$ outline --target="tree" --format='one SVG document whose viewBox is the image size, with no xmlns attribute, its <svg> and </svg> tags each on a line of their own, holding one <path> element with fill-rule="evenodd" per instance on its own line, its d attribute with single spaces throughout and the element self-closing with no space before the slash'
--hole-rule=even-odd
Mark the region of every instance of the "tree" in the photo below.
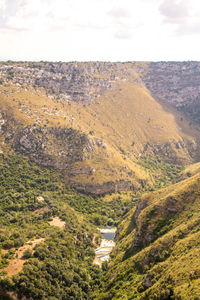
<svg viewBox="0 0 200 300">
<path fill-rule="evenodd" d="M 30 258 L 32 255 L 32 250 L 29 248 L 25 250 L 23 254 L 23 258 L 26 259 Z"/>
</svg>

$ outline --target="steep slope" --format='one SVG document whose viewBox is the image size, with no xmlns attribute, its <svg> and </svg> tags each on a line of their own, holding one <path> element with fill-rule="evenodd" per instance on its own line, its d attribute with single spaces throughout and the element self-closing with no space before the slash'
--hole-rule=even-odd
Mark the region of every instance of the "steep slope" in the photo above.
<svg viewBox="0 0 200 300">
<path fill-rule="evenodd" d="M 0 297 L 35 299 L 90 299 L 197 299 L 200 295 L 199 242 L 200 183 L 199 163 L 191 164 L 200 160 L 199 142 L 200 138 L 200 129 L 191 117 L 176 109 L 189 105 L 193 109 L 198 101 L 198 88 L 197 79 L 186 81 L 190 73 L 196 76 L 199 64 L 144 63 L 16 63 L 0 63 L 0 163 L 1 173 L 0 200 L 0 240 L 2 247 L 0 254 Z M 127 211 L 127 216 L 119 226 L 116 238 L 117 245 L 112 254 L 111 264 L 103 264 L 103 270 L 107 270 L 103 277 L 100 269 L 92 264 L 94 256 L 94 239 L 98 234 L 94 226 L 116 226 Z M 138 203 L 138 198 L 146 190 L 157 191 L 143 195 Z M 180 182 L 160 190 L 156 189 L 178 181 Z M 128 193 L 108 194 L 129 189 Z M 80 194 L 76 190 L 96 196 Z M 189 90 L 193 93 L 190 104 Z M 106 194 L 101 198 L 95 195 Z M 181 173 L 184 165 L 188 167 Z"/>
<path fill-rule="evenodd" d="M 176 163 L 187 163 L 195 158 L 197 145 L 196 140 L 199 134 L 186 120 L 182 121 L 182 131 L 179 127 L 173 114 L 167 111 L 149 95 L 148 91 L 132 83 L 121 83 L 112 91 L 106 93 L 89 105 L 71 102 L 59 101 L 51 97 L 47 97 L 43 91 L 26 88 L 9 87 L 1 88 L 1 134 L 1 138 L 5 140 L 2 149 L 9 145 L 18 153 L 27 155 L 39 164 L 61 168 L 66 170 L 66 180 L 81 190 L 98 193 L 123 189 L 130 189 L 133 185 L 136 189 L 142 181 L 151 183 L 152 180 L 142 167 L 137 164 L 141 157 L 147 155 L 159 155 L 164 160 Z M 177 113 L 175 118 L 181 118 Z"/>
<path fill-rule="evenodd" d="M 200 218 L 200 199 L 199 195 L 200 191 L 200 173 L 186 180 L 158 191 L 144 195 L 138 204 L 136 210 L 129 212 L 129 216 L 124 221 L 118 229 L 117 246 L 113 255 L 113 260 L 108 270 L 103 288 L 104 293 L 96 297 L 99 299 L 121 299 L 121 295 L 130 299 L 197 299 L 200 295 L 200 279 L 199 256 L 200 230 L 199 232 Z"/>
<path fill-rule="evenodd" d="M 148 64 L 148 68 L 146 68 L 146 73 L 143 73 L 142 79 L 147 87 L 152 93 L 156 98 L 164 100 L 172 104 L 177 107 L 191 117 L 192 121 L 200 122 L 199 114 L 200 112 L 199 108 L 200 106 L 200 89 L 199 85 L 200 75 L 200 62 L 189 61 L 187 62 L 152 62 Z"/>
<path fill-rule="evenodd" d="M 0 299 L 52 299 L 72 298 L 77 299 L 78 295 L 83 299 L 88 299 L 91 290 L 93 271 L 98 272 L 93 268 L 92 263 L 94 255 L 92 240 L 95 229 L 84 216 L 79 214 L 70 204 L 70 199 L 82 197 L 78 194 L 66 187 L 60 174 L 54 170 L 40 167 L 21 156 L 11 155 L 7 157 L 0 155 L 0 166 L 1 170 L 0 179 L 0 241 L 1 245 L 0 254 Z M 53 220 L 60 220 L 62 226 L 58 226 Z"/>
<path fill-rule="evenodd" d="M 94 238 L 98 236 L 97 226 L 116 225 L 128 209 L 131 202 L 121 194 L 105 199 L 81 194 L 66 186 L 62 171 L 40 166 L 21 155 L 6 155 L 0 154 L 0 269 L 0 299 L 61 299 L 89 299 L 93 288 L 99 284 L 101 270 L 93 264 L 94 256 Z"/>
<path fill-rule="evenodd" d="M 163 177 L 160 173 L 152 174 L 144 167 L 143 159 L 154 159 L 173 164 L 185 165 L 199 160 L 199 128 L 195 125 L 180 112 L 165 102 L 155 100 L 144 86 L 143 80 L 150 69 L 150 64 L 144 63 L 97 63 L 5 63 L 0 65 L 1 82 L 0 97 L 1 104 L 0 113 L 0 127 L 1 150 L 6 152 L 12 149 L 18 153 L 23 154 L 41 165 L 51 166 L 65 170 L 66 182 L 77 189 L 88 193 L 101 194 L 123 190 L 137 189 L 146 185 L 153 185 L 157 177 Z"/>
</svg>

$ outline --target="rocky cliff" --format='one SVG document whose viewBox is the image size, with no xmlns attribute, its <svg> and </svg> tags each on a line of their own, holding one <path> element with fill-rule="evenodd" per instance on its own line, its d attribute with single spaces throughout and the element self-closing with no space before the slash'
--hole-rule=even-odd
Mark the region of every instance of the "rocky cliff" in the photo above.
<svg viewBox="0 0 200 300">
<path fill-rule="evenodd" d="M 187 108 L 192 109 L 192 105 L 196 105 L 199 100 L 200 89 L 199 85 L 200 77 L 200 62 L 152 62 L 148 63 L 128 62 L 124 63 L 98 62 L 89 62 L 85 63 L 77 62 L 66 63 L 62 62 L 56 63 L 48 62 L 30 63 L 10 62 L 0 64 L 0 80 L 2 84 L 11 82 L 20 85 L 25 84 L 44 88 L 51 94 L 55 94 L 61 98 L 79 102 L 88 102 L 93 100 L 109 90 L 113 89 L 118 81 L 130 81 L 141 85 L 145 85 L 152 93 L 156 97 L 160 98 L 178 107 Z"/>
<path fill-rule="evenodd" d="M 164 100 L 172 104 L 186 113 L 196 121 L 200 122 L 199 114 L 200 112 L 199 108 L 200 106 L 200 62 L 190 61 L 192 62 L 161 62 L 149 63 L 146 73 L 143 77 L 143 80 L 146 86 L 152 93 L 156 98 Z"/>
</svg>

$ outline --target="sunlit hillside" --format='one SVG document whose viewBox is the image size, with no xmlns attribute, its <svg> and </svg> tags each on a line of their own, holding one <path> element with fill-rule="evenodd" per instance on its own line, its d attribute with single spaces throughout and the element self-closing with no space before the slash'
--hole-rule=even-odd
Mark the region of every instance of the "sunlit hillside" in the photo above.
<svg viewBox="0 0 200 300">
<path fill-rule="evenodd" d="M 199 185 L 200 178 L 198 174 L 186 180 L 156 192 L 144 195 L 141 199 L 136 209 L 129 213 L 127 217 L 120 226 L 117 238 L 117 246 L 113 254 L 113 259 L 106 274 L 105 282 L 98 299 L 120 299 L 121 294 L 129 299 L 197 299 L 200 294 L 200 284 L 199 279 L 200 275 L 199 260 L 199 214 L 200 210 Z"/>
<path fill-rule="evenodd" d="M 1 113 L 4 124 L 1 139 L 6 141 L 1 146 L 3 151 L 7 151 L 8 147 L 26 155 L 35 161 L 43 164 L 64 168 L 66 172 L 66 180 L 81 190 L 96 191 L 102 185 L 112 182 L 117 182 L 118 186 L 103 187 L 102 192 L 107 190 L 114 191 L 120 189 L 138 188 L 141 182 L 152 184 L 154 180 L 140 163 L 141 159 L 147 156 L 158 157 L 166 162 L 184 165 L 196 160 L 198 156 L 197 147 L 198 149 L 199 132 L 183 114 L 166 104 L 157 102 L 145 88 L 134 83 L 121 81 L 112 91 L 106 92 L 89 103 L 77 103 L 61 99 L 57 96 L 49 94 L 46 90 L 27 86 L 16 87 L 16 85 L 1 87 Z M 31 143 L 32 134 L 37 148 L 30 153 L 20 145 L 20 137 L 27 135 L 28 143 Z M 73 133 L 64 133 L 65 129 L 72 129 Z M 39 143 L 38 139 L 42 140 L 41 148 L 37 147 Z M 62 135 L 65 134 L 64 141 Z M 70 143 L 70 147 L 66 146 Z"/>
</svg>

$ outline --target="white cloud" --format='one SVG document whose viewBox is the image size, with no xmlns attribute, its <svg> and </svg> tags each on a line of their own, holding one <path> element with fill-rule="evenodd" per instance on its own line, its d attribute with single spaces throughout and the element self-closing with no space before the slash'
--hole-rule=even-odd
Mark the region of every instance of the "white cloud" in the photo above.
<svg viewBox="0 0 200 300">
<path fill-rule="evenodd" d="M 196 35 L 200 35 L 200 22 L 196 22 L 198 23 L 187 24 L 183 24 L 177 28 L 176 35 L 191 36 Z"/>
<path fill-rule="evenodd" d="M 185 0 L 164 0 L 161 4 L 159 8 L 160 12 L 164 17 L 164 22 L 172 25 L 174 34 L 178 36 L 183 35 L 191 35 L 200 34 L 200 2 L 196 0 L 189 0 L 191 1 Z"/>
<path fill-rule="evenodd" d="M 188 16 L 189 14 L 187 2 L 184 0 L 180 1 L 174 0 L 165 0 L 160 6 L 160 10 L 161 14 L 165 17 L 165 21 L 167 22 L 178 23 L 185 20 Z"/>
<path fill-rule="evenodd" d="M 129 10 L 122 7 L 115 7 L 111 9 L 108 13 L 108 15 L 112 16 L 113 17 L 118 19 L 119 18 L 130 18 L 131 16 L 130 12 Z"/>
<path fill-rule="evenodd" d="M 114 37 L 117 39 L 122 39 L 120 40 L 126 39 L 130 39 L 132 36 L 131 32 L 127 30 L 123 29 L 125 30 L 120 30 L 115 32 Z"/>
<path fill-rule="evenodd" d="M 200 50 L 195 35 L 199 34 L 200 24 L 200 0 L 103 0 L 0 0 L 0 39 L 1 43 L 0 56 L 7 59 L 28 60 L 113 60 L 163 60 L 200 59 Z"/>
</svg>

